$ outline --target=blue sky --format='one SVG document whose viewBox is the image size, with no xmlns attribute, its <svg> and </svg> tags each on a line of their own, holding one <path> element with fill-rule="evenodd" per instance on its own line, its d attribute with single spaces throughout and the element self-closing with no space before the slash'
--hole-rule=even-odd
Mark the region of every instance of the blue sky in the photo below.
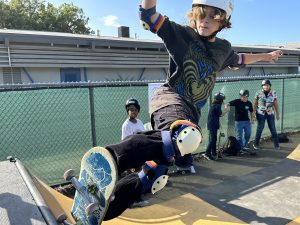
<svg viewBox="0 0 300 225">
<path fill-rule="evenodd" d="M 276 0 L 234 0 L 234 11 L 232 17 L 232 28 L 224 31 L 220 32 L 219 37 L 227 39 L 233 44 L 253 44 L 272 45 L 285 44 L 291 42 L 300 42 L 300 0 L 286 0 L 282 1 Z M 47 0 L 57 6 L 65 2 L 69 3 L 73 2 L 73 4 L 83 9 L 86 16 L 90 18 L 89 25 L 93 30 L 100 30 L 100 35 L 105 36 L 117 36 L 117 26 L 130 26 L 130 36 L 142 39 L 158 39 L 156 35 L 142 29 L 139 24 L 138 13 L 138 6 L 142 0 Z M 186 22 L 185 14 L 190 10 L 192 0 L 162 0 L 157 2 L 157 11 L 164 15 L 166 15 L 172 20 L 182 24 Z"/>
</svg>

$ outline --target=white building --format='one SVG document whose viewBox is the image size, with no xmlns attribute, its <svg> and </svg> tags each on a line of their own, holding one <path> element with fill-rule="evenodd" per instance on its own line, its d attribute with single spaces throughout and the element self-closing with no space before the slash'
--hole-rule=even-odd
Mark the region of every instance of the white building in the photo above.
<svg viewBox="0 0 300 225">
<path fill-rule="evenodd" d="M 0 29 L 0 84 L 7 83 L 29 83 L 52 82 L 82 81 L 141 80 L 160 80 L 165 79 L 169 62 L 168 55 L 162 42 L 153 40 L 142 40 L 127 38 L 100 37 L 91 35 L 78 35 L 63 33 L 44 32 Z M 280 46 L 284 54 L 277 63 L 271 64 L 262 62 L 251 65 L 239 70 L 234 71 L 227 69 L 222 72 L 221 76 L 243 76 L 273 74 L 297 74 L 300 61 L 300 49 Z M 280 47 L 260 46 L 249 46 L 233 45 L 234 50 L 238 52 L 258 53 L 259 52 L 268 52 L 279 48 Z"/>
</svg>

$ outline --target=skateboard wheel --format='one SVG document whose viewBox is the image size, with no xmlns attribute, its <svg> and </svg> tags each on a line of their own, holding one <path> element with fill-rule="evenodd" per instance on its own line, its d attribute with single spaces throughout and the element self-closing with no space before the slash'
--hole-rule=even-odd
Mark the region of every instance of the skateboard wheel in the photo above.
<svg viewBox="0 0 300 225">
<path fill-rule="evenodd" d="M 87 214 L 87 215 L 91 215 L 95 210 L 99 209 L 99 204 L 97 203 L 92 203 L 88 205 L 85 210 Z"/>
<path fill-rule="evenodd" d="M 64 173 L 64 177 L 65 181 L 70 181 L 74 176 L 75 178 L 75 170 L 71 169 L 68 170 Z"/>
<path fill-rule="evenodd" d="M 181 174 L 184 175 L 187 173 L 185 171 L 181 171 Z"/>
<path fill-rule="evenodd" d="M 66 219 L 67 221 L 67 217 L 65 213 L 61 214 L 56 218 L 56 219 L 58 223 L 63 223 Z"/>
</svg>

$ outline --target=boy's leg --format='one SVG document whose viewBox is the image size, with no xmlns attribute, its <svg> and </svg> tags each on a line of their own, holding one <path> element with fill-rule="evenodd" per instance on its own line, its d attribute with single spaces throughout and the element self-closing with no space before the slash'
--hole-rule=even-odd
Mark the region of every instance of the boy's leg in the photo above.
<svg viewBox="0 0 300 225">
<path fill-rule="evenodd" d="M 105 215 L 104 220 L 109 220 L 114 218 L 120 215 L 136 201 L 141 198 L 142 194 L 148 193 L 151 191 L 153 193 L 163 188 L 167 181 L 167 177 L 166 175 L 168 170 L 166 165 L 159 165 L 152 161 L 148 161 L 143 165 L 142 170 L 138 173 L 133 173 L 126 176 L 118 181 L 116 187 L 113 200 L 110 202 L 109 207 Z M 163 181 L 161 178 L 157 182 L 157 178 L 163 177 Z"/>
<path fill-rule="evenodd" d="M 170 105 L 158 110 L 151 115 L 151 122 L 153 129 L 164 130 L 169 130 L 170 127 L 173 122 L 177 120 L 189 120 L 194 123 L 198 125 L 199 118 L 197 114 L 191 111 L 189 107 L 186 105 L 187 106 L 179 105 Z M 176 164 L 182 166 L 192 166 L 193 164 L 193 160 L 191 154 L 187 154 L 186 156 L 180 157 L 176 160 Z"/>
<path fill-rule="evenodd" d="M 250 121 L 245 121 L 244 132 L 245 130 L 245 142 L 244 147 L 247 146 L 247 145 L 249 142 L 251 135 L 251 125 Z"/>
<path fill-rule="evenodd" d="M 161 163 L 165 163 L 166 159 L 163 152 L 163 144 L 162 140 L 161 131 L 149 131 L 129 136 L 121 142 L 117 144 L 106 146 L 106 149 L 109 150 L 114 157 L 118 167 L 119 173 L 120 174 L 126 170 L 130 168 L 137 168 L 142 166 L 146 161 L 153 160 L 160 164 Z"/>
<path fill-rule="evenodd" d="M 211 132 L 211 130 L 209 130 L 209 140 L 206 150 L 206 154 L 205 152 L 206 156 L 211 157 L 211 155 L 212 149 L 211 151 L 212 147 L 212 143 L 213 139 Z"/>
<path fill-rule="evenodd" d="M 209 133 L 212 135 L 211 152 L 212 157 L 216 157 L 217 154 L 216 151 L 217 135 L 217 131 L 219 130 L 213 130 Z"/>
<path fill-rule="evenodd" d="M 272 115 L 267 115 L 267 121 L 269 129 L 271 133 L 274 144 L 274 147 L 277 148 L 279 147 L 279 141 L 276 129 L 275 122 L 275 117 L 272 113 Z"/>
<path fill-rule="evenodd" d="M 138 176 L 137 173 L 132 173 L 123 178 L 118 181 L 117 182 L 116 188 L 114 194 L 114 198 L 110 203 L 107 212 L 106 212 L 104 220 L 109 220 L 114 218 L 120 215 L 136 201 L 141 197 L 142 193 L 142 189 L 143 187 L 141 181 Z"/>
<path fill-rule="evenodd" d="M 235 121 L 235 127 L 236 133 L 236 137 L 239 143 L 240 147 L 240 152 L 243 148 L 243 122 L 241 121 Z"/>
<path fill-rule="evenodd" d="M 169 130 L 170 127 L 173 122 L 177 120 L 189 120 L 194 123 L 198 124 L 199 119 L 197 115 L 194 113 L 190 111 L 188 107 L 184 107 L 180 105 L 169 105 L 152 113 L 151 118 L 151 124 L 154 130 Z"/>
<path fill-rule="evenodd" d="M 254 144 L 257 148 L 259 145 L 259 143 L 261 136 L 263 130 L 265 125 L 265 115 L 261 115 L 257 113 L 256 115 L 257 121 L 257 128 L 255 138 Z"/>
</svg>

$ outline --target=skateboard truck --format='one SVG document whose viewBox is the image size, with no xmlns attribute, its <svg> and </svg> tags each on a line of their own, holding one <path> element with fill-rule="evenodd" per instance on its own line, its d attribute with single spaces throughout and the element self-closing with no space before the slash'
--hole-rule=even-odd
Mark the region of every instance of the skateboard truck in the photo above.
<svg viewBox="0 0 300 225">
<path fill-rule="evenodd" d="M 67 221 L 67 217 L 65 213 L 61 214 L 56 218 L 56 219 L 59 224 L 68 225 L 74 225 L 72 224 Z"/>
<path fill-rule="evenodd" d="M 83 200 L 86 206 L 86 208 L 85 210 L 88 215 L 90 215 L 99 208 L 99 204 L 97 203 L 91 203 L 87 190 L 88 192 L 87 187 L 83 186 L 76 178 L 75 175 L 75 171 L 72 169 L 68 169 L 64 174 L 64 179 L 67 181 L 71 181 L 75 188 L 82 197 Z"/>
</svg>

